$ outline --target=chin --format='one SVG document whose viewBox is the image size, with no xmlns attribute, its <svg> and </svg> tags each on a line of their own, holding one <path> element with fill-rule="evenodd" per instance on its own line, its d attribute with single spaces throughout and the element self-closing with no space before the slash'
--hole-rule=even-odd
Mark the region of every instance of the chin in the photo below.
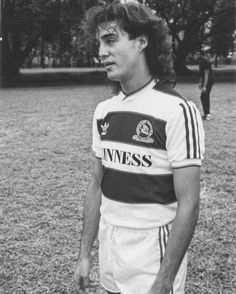
<svg viewBox="0 0 236 294">
<path fill-rule="evenodd" d="M 112 72 L 107 72 L 107 76 L 109 80 L 114 81 L 120 81 L 121 79 L 120 75 L 116 74 L 118 73 Z"/>
<path fill-rule="evenodd" d="M 120 79 L 119 78 L 112 76 L 109 75 L 107 76 L 110 81 L 118 81 L 119 83 Z"/>
</svg>

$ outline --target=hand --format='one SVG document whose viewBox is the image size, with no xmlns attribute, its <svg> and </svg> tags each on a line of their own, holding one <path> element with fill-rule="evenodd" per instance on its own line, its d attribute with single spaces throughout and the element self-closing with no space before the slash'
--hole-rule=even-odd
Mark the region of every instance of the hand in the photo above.
<svg viewBox="0 0 236 294">
<path fill-rule="evenodd" d="M 159 279 L 159 277 L 157 277 L 157 278 L 153 284 L 151 288 L 148 292 L 147 294 L 169 294 L 171 290 L 171 287 L 168 285 L 167 287 L 163 282 L 162 284 L 163 279 Z"/>
<path fill-rule="evenodd" d="M 158 287 L 159 288 L 153 287 L 148 291 L 148 293 L 146 294 L 169 294 L 170 292 L 169 288 L 168 290 L 166 289 L 162 289 Z"/>
<path fill-rule="evenodd" d="M 84 259 L 79 259 L 79 260 L 76 266 L 74 274 L 74 285 L 76 292 L 77 293 L 81 293 L 80 289 L 86 291 L 86 287 L 87 289 L 89 286 L 89 279 L 90 263 L 89 258 L 82 258 Z M 86 292 L 81 292 L 84 293 L 88 293 Z"/>
</svg>

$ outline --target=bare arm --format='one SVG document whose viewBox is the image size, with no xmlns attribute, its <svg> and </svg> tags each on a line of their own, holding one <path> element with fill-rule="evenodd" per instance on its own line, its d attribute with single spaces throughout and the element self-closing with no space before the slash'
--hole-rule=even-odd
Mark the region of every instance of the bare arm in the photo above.
<svg viewBox="0 0 236 294">
<path fill-rule="evenodd" d="M 95 239 L 97 235 L 100 216 L 101 195 L 101 191 L 100 187 L 102 176 L 102 167 L 100 159 L 96 159 L 95 166 L 95 170 L 88 188 L 84 203 L 84 211 L 83 230 L 81 239 L 80 252 L 80 258 L 86 258 L 90 256 L 91 249 Z"/>
<path fill-rule="evenodd" d="M 177 272 L 188 247 L 193 235 L 196 224 L 197 223 L 199 207 L 200 181 L 200 168 L 193 166 L 179 169 L 174 169 L 174 185 L 178 203 L 177 213 L 172 227 L 161 267 L 157 276 L 157 278 L 151 290 L 148 294 L 169 294 Z"/>
<path fill-rule="evenodd" d="M 94 241 L 97 235 L 99 223 L 100 215 L 101 195 L 102 193 L 100 187 L 103 171 L 101 161 L 100 159 L 96 159 L 94 168 L 94 172 L 90 183 L 87 192 L 84 203 L 84 209 L 83 230 L 81 238 L 80 247 L 80 251 L 78 260 L 75 271 L 74 277 L 75 285 L 75 289 L 79 292 L 80 287 L 82 288 L 89 285 L 89 279 L 88 279 L 90 267 L 90 263 L 89 261 L 90 255 Z"/>
</svg>

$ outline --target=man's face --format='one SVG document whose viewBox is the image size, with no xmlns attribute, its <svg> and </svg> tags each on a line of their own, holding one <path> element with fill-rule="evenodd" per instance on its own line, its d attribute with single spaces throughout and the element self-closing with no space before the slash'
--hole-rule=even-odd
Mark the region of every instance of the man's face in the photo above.
<svg viewBox="0 0 236 294">
<path fill-rule="evenodd" d="M 121 30 L 116 22 L 110 22 L 102 25 L 98 28 L 99 56 L 101 61 L 105 67 L 109 79 L 115 81 L 123 82 L 129 80 L 135 74 L 135 69 L 140 57 L 140 50 L 139 43 L 137 39 L 130 40 L 128 33 Z"/>
</svg>

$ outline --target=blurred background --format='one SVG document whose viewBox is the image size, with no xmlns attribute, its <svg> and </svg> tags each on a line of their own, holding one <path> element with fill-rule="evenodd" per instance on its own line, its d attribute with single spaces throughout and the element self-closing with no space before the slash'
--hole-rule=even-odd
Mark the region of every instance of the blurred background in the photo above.
<svg viewBox="0 0 236 294">
<path fill-rule="evenodd" d="M 21 69 L 41 69 L 101 67 L 94 48 L 83 32 L 83 17 L 88 8 L 95 5 L 101 5 L 111 0 L 1 0 L 1 40 L 0 44 L 1 62 L 1 79 L 3 84 L 18 80 Z M 175 71 L 178 76 L 188 73 L 188 65 L 197 65 L 197 54 L 200 49 L 210 50 L 212 61 L 215 67 L 223 64 L 230 65 L 235 65 L 236 59 L 235 1 L 231 0 L 141 0 L 140 2 L 149 7 L 158 15 L 164 18 L 169 28 L 173 52 L 176 57 L 175 62 Z"/>
</svg>

